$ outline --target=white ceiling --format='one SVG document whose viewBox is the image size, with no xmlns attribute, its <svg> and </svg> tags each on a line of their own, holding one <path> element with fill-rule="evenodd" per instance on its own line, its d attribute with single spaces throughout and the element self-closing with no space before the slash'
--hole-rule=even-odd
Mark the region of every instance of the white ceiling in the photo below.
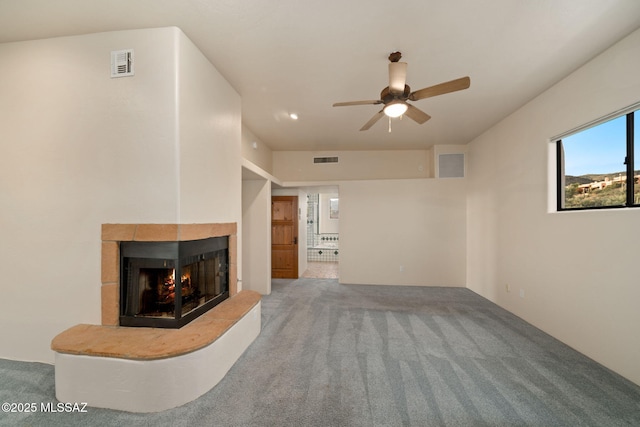
<svg viewBox="0 0 640 427">
<path fill-rule="evenodd" d="M 324 0 L 0 0 L 0 43 L 126 29 L 178 26 L 204 53 L 242 97 L 243 121 L 261 141 L 275 150 L 423 149 L 434 144 L 464 144 L 626 35 L 640 27 L 640 0 Z M 377 106 L 332 107 L 333 102 L 375 99 L 388 83 L 387 58 L 392 51 L 401 51 L 408 66 L 407 83 L 415 90 L 464 76 L 471 76 L 471 89 L 413 102 L 433 118 L 421 126 L 408 119 L 393 121 L 391 134 L 384 118 L 367 131 L 358 131 L 381 107 Z M 287 118 L 290 111 L 299 114 L 297 122 Z"/>
</svg>

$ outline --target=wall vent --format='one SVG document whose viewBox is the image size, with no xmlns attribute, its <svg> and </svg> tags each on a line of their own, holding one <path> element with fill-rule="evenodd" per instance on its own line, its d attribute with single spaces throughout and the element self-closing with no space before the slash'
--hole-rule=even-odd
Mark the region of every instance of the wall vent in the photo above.
<svg viewBox="0 0 640 427">
<path fill-rule="evenodd" d="M 113 78 L 118 77 L 133 76 L 134 74 L 133 49 L 124 50 L 114 51 L 111 52 L 111 77 Z"/>
<path fill-rule="evenodd" d="M 338 163 L 338 157 L 314 157 L 314 163 Z"/>
<path fill-rule="evenodd" d="M 464 178 L 465 174 L 465 158 L 464 153 L 455 153 L 451 154 L 442 154 L 438 155 L 438 178 Z"/>
</svg>

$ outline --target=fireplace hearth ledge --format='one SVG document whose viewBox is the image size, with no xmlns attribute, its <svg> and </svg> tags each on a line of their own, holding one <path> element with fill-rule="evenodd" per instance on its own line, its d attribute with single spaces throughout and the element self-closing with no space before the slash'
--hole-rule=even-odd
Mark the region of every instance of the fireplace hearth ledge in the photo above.
<svg viewBox="0 0 640 427">
<path fill-rule="evenodd" d="M 63 402 L 87 402 L 88 406 L 143 413 L 161 411 L 179 406 L 194 400 L 214 387 L 259 334 L 261 327 L 261 312 L 260 293 L 244 289 L 192 322 L 179 329 L 139 328 L 92 325 L 78 325 L 63 332 L 53 339 L 51 347 L 55 352 L 55 376 L 56 398 Z"/>
</svg>

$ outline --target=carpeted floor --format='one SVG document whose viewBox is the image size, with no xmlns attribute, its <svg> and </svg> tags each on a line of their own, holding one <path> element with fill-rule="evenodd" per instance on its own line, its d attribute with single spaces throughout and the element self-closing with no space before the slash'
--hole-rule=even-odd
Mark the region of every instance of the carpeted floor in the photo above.
<svg viewBox="0 0 640 427">
<path fill-rule="evenodd" d="M 458 426 L 640 426 L 640 388 L 468 290 L 460 288 L 436 288 L 340 285 L 334 279 L 301 279 L 297 280 L 274 280 L 271 295 L 263 298 L 263 331 L 217 386 L 196 401 L 172 410 L 151 414 L 135 414 L 91 408 L 85 413 L 0 413 L 0 425 L 25 426 Z M 0 397 L 3 402 L 55 402 L 53 369 L 51 365 L 0 360 Z"/>
</svg>

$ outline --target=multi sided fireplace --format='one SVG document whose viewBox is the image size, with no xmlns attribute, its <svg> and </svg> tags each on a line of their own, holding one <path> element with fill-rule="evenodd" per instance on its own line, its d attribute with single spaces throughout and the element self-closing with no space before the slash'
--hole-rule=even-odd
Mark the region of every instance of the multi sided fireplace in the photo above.
<svg viewBox="0 0 640 427">
<path fill-rule="evenodd" d="M 161 242 L 120 242 L 121 267 L 120 300 L 120 313 L 119 322 L 121 326 L 176 328 L 183 326 L 229 297 L 229 283 L 228 236 L 189 241 Z"/>
</svg>

